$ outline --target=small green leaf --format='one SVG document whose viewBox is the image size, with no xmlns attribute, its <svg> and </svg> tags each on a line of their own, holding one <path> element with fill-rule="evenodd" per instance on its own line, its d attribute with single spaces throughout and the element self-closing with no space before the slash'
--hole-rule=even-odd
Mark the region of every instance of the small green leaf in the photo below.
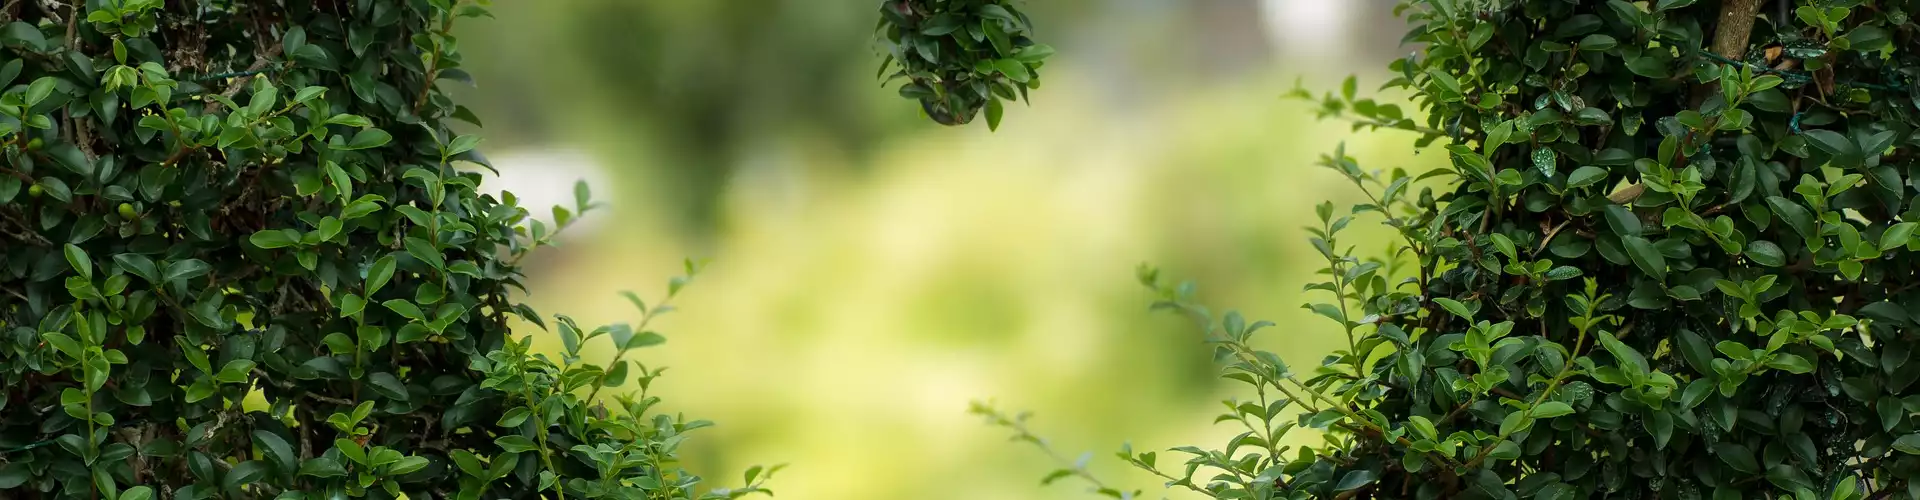
<svg viewBox="0 0 1920 500">
<path fill-rule="evenodd" d="M 1655 12 L 1670 10 L 1688 6 L 1694 4 L 1697 0 L 1658 0 L 1655 7 Z"/>
<path fill-rule="evenodd" d="M 1521 450 L 1518 444 L 1511 440 L 1501 440 L 1487 455 L 1488 458 L 1496 460 L 1513 460 L 1518 459 L 1521 455 Z"/>
<path fill-rule="evenodd" d="M 650 331 L 643 331 L 628 340 L 625 344 L 625 349 L 632 349 L 641 348 L 664 344 L 667 339 L 662 335 L 658 333 Z"/>
<path fill-rule="evenodd" d="M 1453 299 L 1442 297 L 1437 297 L 1432 300 L 1454 315 L 1471 322 L 1474 318 L 1473 311 L 1466 305 Z"/>
<path fill-rule="evenodd" d="M 427 241 L 417 237 L 407 237 L 404 241 L 404 245 L 408 254 L 437 270 L 445 270 L 446 264 L 440 251 Z"/>
<path fill-rule="evenodd" d="M 1710 396 L 1714 388 L 1714 384 L 1710 379 L 1696 379 L 1688 385 L 1684 391 L 1680 400 L 1682 407 L 1689 410 L 1696 407 Z"/>
<path fill-rule="evenodd" d="M 1461 88 L 1457 79 L 1444 71 L 1439 67 L 1428 68 L 1427 74 L 1433 83 L 1438 85 L 1450 94 L 1442 98 L 1453 97 L 1455 101 L 1461 95 Z"/>
<path fill-rule="evenodd" d="M 326 124 L 331 125 L 342 125 L 352 127 L 361 128 L 372 127 L 371 121 L 364 117 L 358 115 L 348 114 L 340 114 L 327 119 Z"/>
<path fill-rule="evenodd" d="M 1026 83 L 1030 81 L 1032 76 L 1025 63 L 1015 59 L 1008 58 L 996 60 L 993 64 L 995 69 L 1012 81 L 1020 83 Z"/>
<path fill-rule="evenodd" d="M 71 337 L 61 333 L 53 332 L 41 333 L 41 339 L 61 352 L 76 360 L 80 358 L 83 351 L 79 343 Z"/>
<path fill-rule="evenodd" d="M 1665 259 L 1655 245 L 1644 238 L 1637 236 L 1621 236 L 1621 243 L 1625 246 L 1631 260 L 1643 271 L 1661 281 L 1666 281 L 1667 265 Z"/>
<path fill-rule="evenodd" d="M 507 428 L 517 427 L 527 420 L 531 414 L 527 407 L 522 406 L 509 409 L 496 423 L 497 426 Z"/>
<path fill-rule="evenodd" d="M 478 457 L 469 451 L 462 449 L 455 449 L 449 455 L 459 469 L 472 477 L 477 477 L 482 478 L 486 477 L 486 470 L 484 464 L 480 461 Z"/>
<path fill-rule="evenodd" d="M 30 108 L 37 105 L 49 97 L 55 89 L 57 79 L 49 76 L 40 78 L 31 83 L 24 96 L 25 104 Z"/>
<path fill-rule="evenodd" d="M 1812 372 L 1814 368 L 1810 361 L 1800 356 L 1788 353 L 1777 353 L 1768 361 L 1767 366 L 1796 374 L 1804 374 Z"/>
<path fill-rule="evenodd" d="M 1593 185 L 1606 179 L 1609 174 L 1607 170 L 1601 167 L 1591 166 L 1584 166 L 1575 170 L 1568 176 L 1567 185 L 1567 189 L 1577 189 Z"/>
<path fill-rule="evenodd" d="M 500 446 L 502 450 L 511 453 L 519 453 L 538 450 L 539 448 L 532 440 L 524 436 L 516 435 L 507 435 L 496 439 L 496 444 Z"/>
<path fill-rule="evenodd" d="M 428 320 L 425 315 L 418 306 L 406 300 L 400 299 L 391 299 L 382 303 L 386 308 L 409 319 L 420 321 Z"/>
<path fill-rule="evenodd" d="M 1804 136 L 1808 139 L 1808 144 L 1838 160 L 1847 161 L 1856 161 L 1862 156 L 1858 145 L 1840 133 L 1827 130 L 1806 130 Z"/>
<path fill-rule="evenodd" d="M 1777 196 L 1770 196 L 1766 200 L 1773 212 L 1787 222 L 1796 234 L 1808 239 L 1818 237 L 1817 228 L 1814 218 L 1806 208 L 1788 199 Z"/>
<path fill-rule="evenodd" d="M 624 385 L 628 377 L 629 369 L 629 363 L 623 360 L 615 363 L 612 368 L 608 370 L 604 377 L 602 377 L 601 382 L 605 387 L 620 387 Z"/>
<path fill-rule="evenodd" d="M 371 375 L 368 379 L 375 391 L 388 398 L 400 401 L 406 401 L 410 398 L 406 388 L 392 373 L 378 372 Z"/>
<path fill-rule="evenodd" d="M 1621 205 L 1607 205 L 1604 209 L 1605 215 L 1609 228 L 1619 235 L 1624 236 L 1639 236 L 1643 234 L 1644 228 L 1638 217 L 1634 215 L 1632 211 Z"/>
<path fill-rule="evenodd" d="M 1722 441 L 1712 447 L 1713 455 L 1717 456 L 1721 461 L 1738 471 L 1750 474 L 1756 474 L 1762 471 L 1751 449 L 1740 444 Z"/>
<path fill-rule="evenodd" d="M 1550 418 L 1567 415 L 1573 413 L 1573 408 L 1568 403 L 1557 401 L 1548 401 L 1534 407 L 1531 414 L 1534 418 Z"/>
<path fill-rule="evenodd" d="M 365 286 L 364 285 L 366 296 L 370 298 L 377 292 L 386 285 L 393 275 L 396 263 L 393 255 L 389 254 L 379 259 L 369 268 Z"/>
<path fill-rule="evenodd" d="M 1041 62 L 1053 56 L 1056 52 L 1054 48 L 1048 45 L 1042 44 L 1036 44 L 1021 49 L 1014 54 L 1014 59 L 1027 63 L 1036 63 Z"/>
<path fill-rule="evenodd" d="M 1902 436 L 1893 442 L 1892 447 L 1896 450 L 1909 455 L 1920 455 L 1920 433 L 1915 433 Z"/>
<path fill-rule="evenodd" d="M 383 130 L 376 128 L 367 128 L 356 133 L 351 140 L 350 139 L 344 147 L 337 149 L 354 150 L 358 150 L 374 148 L 386 145 L 392 141 L 392 136 Z"/>
<path fill-rule="evenodd" d="M 296 93 L 294 100 L 296 102 L 305 102 L 321 96 L 327 91 L 327 87 L 317 86 L 309 86 L 303 88 Z"/>
<path fill-rule="evenodd" d="M 473 135 L 462 135 L 455 138 L 449 145 L 445 154 L 449 156 L 457 155 L 474 149 L 480 144 L 482 140 L 479 136 Z"/>
<path fill-rule="evenodd" d="M 235 384 L 245 382 L 248 374 L 252 371 L 255 366 L 255 362 L 247 359 L 236 359 L 228 362 L 215 376 L 215 379 L 223 383 Z"/>
<path fill-rule="evenodd" d="M 113 256 L 118 267 L 133 275 L 155 284 L 161 282 L 159 271 L 152 260 L 144 255 L 126 253 Z"/>
<path fill-rule="evenodd" d="M 88 253 L 84 250 L 73 244 L 65 244 L 64 249 L 65 257 L 73 269 L 77 271 L 81 277 L 87 280 L 91 280 L 93 276 L 93 267 Z"/>
<path fill-rule="evenodd" d="M 577 355 L 580 351 L 582 340 L 582 336 L 576 327 L 574 327 L 573 322 L 563 317 L 559 325 L 559 335 L 562 340 L 564 351 L 570 355 Z"/>
<path fill-rule="evenodd" d="M 1514 120 L 1504 121 L 1487 131 L 1487 137 L 1484 145 L 1482 154 L 1490 155 L 1496 152 L 1499 147 L 1507 143 L 1514 131 Z"/>
<path fill-rule="evenodd" d="M 364 449 L 357 443 L 351 440 L 344 438 L 338 438 L 334 443 L 336 449 L 340 451 L 341 455 L 356 463 L 363 464 L 367 462 Z"/>
<path fill-rule="evenodd" d="M 1599 331 L 1597 335 L 1603 347 L 1616 358 L 1622 368 L 1629 369 L 1644 375 L 1650 369 L 1643 355 L 1636 350 L 1622 342 L 1609 332 Z"/>
<path fill-rule="evenodd" d="M 1912 222 L 1903 222 L 1892 226 L 1883 233 L 1879 242 L 1879 248 L 1883 253 L 1907 245 L 1912 242 L 1915 229 L 1920 223 Z"/>
<path fill-rule="evenodd" d="M 1344 475 L 1335 486 L 1334 491 L 1348 491 L 1357 489 L 1373 483 L 1376 479 L 1376 473 L 1371 470 L 1364 469 L 1350 471 Z"/>
<path fill-rule="evenodd" d="M 252 432 L 252 441 L 255 446 L 259 447 L 266 458 L 272 460 L 283 470 L 295 470 L 299 459 L 286 439 L 277 434 L 263 430 L 256 430 Z"/>
<path fill-rule="evenodd" d="M 1607 51 L 1613 49 L 1618 45 L 1618 41 L 1614 37 L 1604 34 L 1591 34 L 1582 39 L 1579 43 L 1579 48 L 1584 51 Z"/>
<path fill-rule="evenodd" d="M 1558 155 L 1553 149 L 1546 147 L 1536 147 L 1532 153 L 1531 158 L 1536 171 L 1546 177 L 1553 177 L 1557 172 Z"/>
<path fill-rule="evenodd" d="M 427 458 L 419 456 L 411 456 L 405 457 L 391 464 L 388 473 L 395 476 L 406 475 L 423 469 L 431 463 Z"/>
<path fill-rule="evenodd" d="M 298 231 L 290 229 L 270 229 L 254 233 L 249 240 L 254 246 L 265 249 L 273 249 L 299 245 L 301 235 Z"/>
<path fill-rule="evenodd" d="M 278 97 L 276 88 L 269 86 L 253 94 L 250 99 L 247 111 L 254 116 L 264 116 L 277 101 Z"/>
<path fill-rule="evenodd" d="M 987 98 L 986 115 L 988 125 L 990 131 L 997 131 L 1004 114 L 1004 105 L 1000 99 L 993 97 Z"/>
<path fill-rule="evenodd" d="M 1785 263 L 1785 257 L 1781 248 L 1773 242 L 1762 240 L 1755 240 L 1749 244 L 1744 254 L 1755 263 L 1767 267 L 1782 267 Z"/>
<path fill-rule="evenodd" d="M 583 179 L 575 183 L 573 187 L 573 193 L 576 205 L 576 209 L 579 213 L 584 214 L 592 207 L 591 200 L 591 188 Z"/>
<path fill-rule="evenodd" d="M 1514 411 L 1508 413 L 1503 419 L 1502 423 L 1499 429 L 1500 435 L 1511 435 L 1528 430 L 1535 420 L 1524 411 Z"/>
</svg>

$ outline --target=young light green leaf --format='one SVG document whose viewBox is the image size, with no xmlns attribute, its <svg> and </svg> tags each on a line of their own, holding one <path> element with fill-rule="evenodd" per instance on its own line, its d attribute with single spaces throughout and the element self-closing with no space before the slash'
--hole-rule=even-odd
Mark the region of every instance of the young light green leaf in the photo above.
<svg viewBox="0 0 1920 500">
<path fill-rule="evenodd" d="M 93 276 L 93 269 L 90 257 L 86 251 L 73 244 L 66 244 L 64 247 L 64 254 L 71 267 L 76 270 L 83 279 L 91 280 Z"/>
<path fill-rule="evenodd" d="M 1438 304 L 1452 314 L 1470 322 L 1474 319 L 1474 312 L 1465 304 L 1450 298 L 1442 297 L 1435 297 L 1433 302 Z"/>
<path fill-rule="evenodd" d="M 394 273 L 396 262 L 392 253 L 382 257 L 372 264 L 368 271 L 364 287 L 366 296 L 370 298 L 388 283 Z"/>
<path fill-rule="evenodd" d="M 1548 401 L 1534 407 L 1531 412 L 1531 416 L 1535 418 L 1541 419 L 1557 417 L 1571 414 L 1575 411 L 1568 403 L 1557 401 Z"/>
</svg>

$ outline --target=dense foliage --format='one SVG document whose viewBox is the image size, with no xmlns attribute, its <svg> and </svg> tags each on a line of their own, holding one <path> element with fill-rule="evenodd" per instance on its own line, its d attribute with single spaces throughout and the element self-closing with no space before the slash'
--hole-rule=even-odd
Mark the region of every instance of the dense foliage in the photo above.
<svg viewBox="0 0 1920 500">
<path fill-rule="evenodd" d="M 696 493 L 698 478 L 679 468 L 675 455 L 687 432 L 708 424 L 649 412 L 659 400 L 645 391 L 661 371 L 628 360 L 631 351 L 665 341 L 645 326 L 671 307 L 633 300 L 645 321 L 584 331 L 563 315 L 553 326 L 565 345 L 558 361 L 532 351 L 530 337 L 509 335 L 510 322 L 548 323 L 513 296 L 523 283 L 517 263 L 592 206 L 586 186 L 577 186 L 575 207 L 554 207 L 555 228 L 531 217 L 512 197 L 476 192 L 482 166 L 478 137 L 456 134 L 453 121 L 480 122 L 435 86 L 439 80 L 466 80 L 452 27 L 460 20 L 489 16 L 485 0 L 8 1 L 0 14 L 0 321 L 0 498 L 144 499 L 153 498 L 733 498 L 762 490 L 763 470 L 748 471 L 745 488 Z M 610 342 L 618 354 L 605 367 L 580 361 L 584 342 Z"/>
<path fill-rule="evenodd" d="M 882 4 L 878 35 L 885 39 L 888 52 L 878 71 L 888 81 L 906 79 L 899 90 L 901 96 L 918 101 L 929 118 L 943 125 L 963 125 L 971 122 L 984 107 L 989 128 L 997 129 L 1005 111 L 1003 101 L 1025 100 L 1029 90 L 1041 87 L 1039 70 L 1054 51 L 1051 47 L 1033 42 L 1031 19 L 1008 0 L 887 0 Z"/>
<path fill-rule="evenodd" d="M 1606 0 L 1406 0 L 1402 5 L 1419 51 L 1391 65 L 1398 76 L 1385 86 L 1409 91 L 1425 118 L 1356 94 L 1355 83 L 1317 100 L 1324 115 L 1352 119 L 1358 129 L 1400 129 L 1446 146 L 1452 166 L 1426 173 L 1368 170 L 1339 150 L 1321 161 L 1359 186 L 1369 202 L 1348 208 L 1321 205 L 1311 241 L 1328 264 L 1308 290 L 1326 298 L 1306 307 L 1338 324 L 1347 344 L 1311 370 L 1297 371 L 1249 341 L 1269 323 L 1250 323 L 1234 312 L 1216 316 L 1195 303 L 1192 285 L 1169 285 L 1151 268 L 1140 273 L 1165 307 L 1188 313 L 1203 326 L 1230 378 L 1252 389 L 1218 419 L 1247 429 L 1220 448 L 1177 447 L 1184 464 L 1160 460 L 1159 453 L 1122 451 L 1123 460 L 1211 498 L 1714 498 L 1920 498 L 1920 360 L 1911 359 L 1920 329 L 1920 202 L 1920 56 L 1920 3 L 1909 0 Z M 1344 229 L 1358 217 L 1381 219 L 1400 241 L 1390 255 L 1355 257 Z M 1296 428 L 1321 433 L 1323 444 L 1297 448 L 1286 444 Z M 983 407 L 981 411 L 1033 443 L 1021 420 Z M 1077 463 L 1051 477 L 1091 476 Z M 1129 495 L 1095 482 L 1109 496 Z"/>
</svg>

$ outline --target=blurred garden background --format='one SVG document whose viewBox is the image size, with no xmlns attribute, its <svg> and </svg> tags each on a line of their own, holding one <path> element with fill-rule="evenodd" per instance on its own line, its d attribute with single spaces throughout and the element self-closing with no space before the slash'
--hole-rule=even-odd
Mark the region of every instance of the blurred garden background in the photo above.
<svg viewBox="0 0 1920 500">
<path fill-rule="evenodd" d="M 504 172 L 488 186 L 513 190 L 529 208 L 570 200 L 573 180 L 587 178 L 606 205 L 530 266 L 533 305 L 594 324 L 638 319 L 617 291 L 630 289 L 656 300 L 683 255 L 709 259 L 712 266 L 677 301 L 682 310 L 655 324 L 671 341 L 644 353 L 642 362 L 673 367 L 656 387 L 668 410 L 719 422 L 692 441 L 692 470 L 736 472 L 754 463 L 791 463 L 771 485 L 781 498 L 855 500 L 1092 499 L 1078 484 L 1037 485 L 1049 461 L 964 411 L 974 398 L 1038 413 L 1032 427 L 1067 453 L 1095 452 L 1094 470 L 1116 485 L 1146 489 L 1148 498 L 1189 498 L 1109 458 L 1124 441 L 1141 450 L 1224 441 L 1235 429 L 1209 424 L 1227 390 L 1190 323 L 1146 310 L 1150 295 L 1133 280 L 1136 263 L 1158 263 L 1167 275 L 1196 280 L 1206 303 L 1278 322 L 1263 342 L 1300 365 L 1314 364 L 1335 342 L 1336 328 L 1302 309 L 1302 287 L 1322 262 L 1305 242 L 1315 203 L 1361 198 L 1339 176 L 1312 163 L 1342 140 L 1365 168 L 1425 167 L 1445 157 L 1415 151 L 1408 133 L 1353 134 L 1344 123 L 1315 121 L 1311 104 L 1280 98 L 1299 77 L 1312 89 L 1333 90 L 1347 74 L 1360 74 L 1363 92 L 1388 79 L 1384 65 L 1406 51 L 1391 0 L 1036 0 L 1028 5 L 1043 41 L 1058 49 L 1030 106 L 1012 106 L 1001 130 L 939 128 L 876 79 L 875 0 L 496 0 L 498 21 L 474 21 L 460 28 L 467 66 L 479 84 L 458 95 L 487 123 L 485 152 Z M 740 483 L 729 473 L 708 479 L 716 486 Z"/>
</svg>

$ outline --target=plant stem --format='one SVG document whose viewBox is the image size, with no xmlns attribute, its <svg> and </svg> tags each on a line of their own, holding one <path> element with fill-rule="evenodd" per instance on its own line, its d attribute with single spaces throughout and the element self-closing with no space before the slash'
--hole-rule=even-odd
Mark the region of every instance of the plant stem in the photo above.
<svg viewBox="0 0 1920 500">
<path fill-rule="evenodd" d="M 523 397 L 527 400 L 527 405 L 536 426 L 540 449 L 540 457 L 545 468 L 555 475 L 555 490 L 559 500 L 565 500 L 565 486 L 559 471 L 553 464 L 548 443 L 548 427 L 544 420 L 543 414 L 535 403 L 530 385 L 523 381 L 522 388 Z"/>
<path fill-rule="evenodd" d="M 1713 52 L 1729 59 L 1741 60 L 1746 54 L 1754 24 L 1754 20 L 1758 14 L 1763 0 L 1725 0 L 1718 20 L 1720 24 L 1715 33 L 1712 48 Z"/>
<path fill-rule="evenodd" d="M 646 328 L 662 309 L 670 305 L 673 297 L 670 295 L 644 314 L 641 321 L 635 330 L 636 335 L 646 332 Z M 595 380 L 587 397 L 583 400 L 590 404 L 604 385 L 606 378 L 602 377 Z M 610 370 L 621 362 L 625 354 L 630 350 L 625 346 L 618 346 L 619 348 L 615 356 L 608 366 Z"/>
<path fill-rule="evenodd" d="M 1282 380 L 1292 382 L 1312 398 L 1326 404 L 1329 408 L 1339 412 L 1351 420 L 1358 423 L 1363 427 L 1384 436 L 1388 434 L 1388 430 L 1375 425 L 1372 421 L 1313 389 L 1289 377 L 1275 378 L 1262 376 L 1275 388 L 1310 411 L 1317 412 L 1322 411 L 1315 408 L 1297 393 L 1284 386 Z M 1257 365 L 1257 358 L 1251 355 L 1249 348 L 1243 344 L 1234 342 L 1228 344 L 1231 350 L 1245 362 Z M 1428 458 L 1438 464 L 1452 466 L 1457 465 L 1451 457 L 1427 454 Z M 1394 442 L 1403 446 L 1411 446 L 1412 442 L 1404 437 L 1400 437 Z"/>
<path fill-rule="evenodd" d="M 1551 396 L 1561 383 L 1572 373 L 1575 363 L 1587 337 L 1589 326 L 1582 326 L 1579 330 L 1575 347 L 1569 354 L 1561 369 L 1538 396 L 1530 403 L 1524 411 L 1530 412 L 1547 398 Z M 1512 431 L 1503 431 L 1489 444 L 1482 447 L 1475 457 L 1465 464 L 1463 468 L 1471 468 L 1483 461 L 1498 444 L 1506 440 L 1510 435 Z M 1592 320 L 1592 312 L 1590 308 L 1587 314 L 1588 323 L 1582 325 L 1590 325 Z"/>
<path fill-rule="evenodd" d="M 429 58 L 429 63 L 424 74 L 425 81 L 413 107 L 414 114 L 417 115 L 424 106 L 428 99 L 431 91 L 434 87 L 440 62 L 440 47 L 439 40 L 434 40 L 434 51 Z M 455 15 L 451 12 L 444 12 L 442 24 L 437 33 L 444 35 L 450 31 Z"/>
<path fill-rule="evenodd" d="M 1012 430 L 1016 433 L 1014 440 L 1030 442 L 1058 464 L 1062 469 L 1067 470 L 1073 475 L 1081 478 L 1100 490 L 1111 490 L 1106 484 L 1076 462 L 1068 460 L 1049 445 L 1046 440 L 1034 433 L 1025 425 L 1024 420 L 1010 417 L 990 407 L 977 407 L 976 412 L 987 416 L 996 424 Z M 1173 480 L 1178 481 L 1155 470 L 1155 474 Z"/>
</svg>

